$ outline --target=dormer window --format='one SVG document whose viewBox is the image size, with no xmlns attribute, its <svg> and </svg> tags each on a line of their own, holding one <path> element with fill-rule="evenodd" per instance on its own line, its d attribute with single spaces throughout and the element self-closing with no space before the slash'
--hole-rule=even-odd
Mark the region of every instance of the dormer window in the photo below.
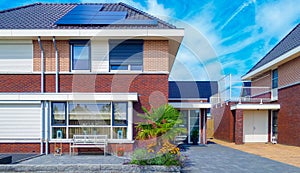
<svg viewBox="0 0 300 173">
<path fill-rule="evenodd" d="M 142 71 L 143 69 L 143 40 L 110 40 L 109 43 L 109 48 L 110 50 L 109 55 L 110 71 Z"/>
</svg>

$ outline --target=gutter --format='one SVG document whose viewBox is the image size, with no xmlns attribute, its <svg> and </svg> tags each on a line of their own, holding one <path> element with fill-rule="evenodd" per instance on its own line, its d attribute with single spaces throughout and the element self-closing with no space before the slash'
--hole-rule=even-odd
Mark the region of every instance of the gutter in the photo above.
<svg viewBox="0 0 300 173">
<path fill-rule="evenodd" d="M 59 87 L 58 89 L 59 83 L 58 84 L 59 80 L 58 82 L 59 69 L 58 54 L 58 50 L 57 48 L 55 36 L 53 36 L 53 42 L 55 50 L 55 56 L 56 66 L 56 70 L 55 85 L 55 90 L 57 94 L 59 89 Z"/>
</svg>

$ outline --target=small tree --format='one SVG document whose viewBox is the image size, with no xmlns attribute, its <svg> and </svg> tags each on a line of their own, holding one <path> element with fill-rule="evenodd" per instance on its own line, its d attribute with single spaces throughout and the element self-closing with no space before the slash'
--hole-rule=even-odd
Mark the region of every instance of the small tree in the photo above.
<svg viewBox="0 0 300 173">
<path fill-rule="evenodd" d="M 186 129 L 185 128 L 181 128 L 177 125 L 182 124 L 183 121 L 180 118 L 180 113 L 175 108 L 170 105 L 166 104 L 168 105 L 163 105 L 156 109 L 152 109 L 151 113 L 143 107 L 142 109 L 146 113 L 137 115 L 147 121 L 143 122 L 139 122 L 136 128 L 137 128 L 138 133 L 136 138 L 142 140 L 157 138 L 158 145 L 161 146 L 163 141 L 173 141 L 177 135 L 182 133 L 186 133 Z"/>
<path fill-rule="evenodd" d="M 182 124 L 182 120 L 179 112 L 174 108 L 170 105 L 164 105 L 156 109 L 154 109 L 150 112 L 143 107 L 143 111 L 146 113 L 138 115 L 138 116 L 144 119 L 144 122 L 139 122 L 136 128 L 138 132 L 136 139 L 142 140 L 153 139 L 155 138 L 155 142 L 153 142 L 147 145 L 147 149 L 138 149 L 133 153 L 133 157 L 131 163 L 135 164 L 144 165 L 183 165 L 183 157 L 180 156 L 180 152 L 179 148 L 175 145 L 171 143 L 177 135 L 182 133 L 186 133 L 186 128 L 180 128 L 178 124 Z"/>
</svg>

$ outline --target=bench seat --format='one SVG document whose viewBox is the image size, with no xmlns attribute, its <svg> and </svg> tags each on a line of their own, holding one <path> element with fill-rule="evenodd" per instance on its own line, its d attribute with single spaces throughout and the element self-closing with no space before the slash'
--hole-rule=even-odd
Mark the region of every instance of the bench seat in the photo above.
<svg viewBox="0 0 300 173">
<path fill-rule="evenodd" d="M 104 150 L 104 155 L 106 155 L 107 139 L 107 135 L 74 135 L 73 138 L 72 142 L 70 144 L 70 154 L 71 156 L 73 152 L 74 154 L 74 148 L 103 148 Z"/>
</svg>

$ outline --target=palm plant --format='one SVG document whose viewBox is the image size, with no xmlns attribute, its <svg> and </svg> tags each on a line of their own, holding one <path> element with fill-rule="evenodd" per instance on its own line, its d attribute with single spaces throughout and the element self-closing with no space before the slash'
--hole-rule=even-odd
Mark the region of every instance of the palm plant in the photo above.
<svg viewBox="0 0 300 173">
<path fill-rule="evenodd" d="M 142 140 L 155 138 L 159 137 L 160 140 L 158 141 L 159 143 L 161 139 L 163 141 L 165 140 L 170 141 L 174 140 L 177 135 L 181 133 L 186 133 L 186 129 L 185 128 L 181 128 L 177 125 L 182 124 L 183 121 L 180 118 L 180 113 L 175 108 L 170 105 L 166 104 L 168 105 L 163 105 L 156 109 L 152 109 L 152 112 L 150 112 L 146 109 L 143 106 L 142 110 L 146 113 L 137 115 L 147 121 L 138 123 L 137 127 L 138 133 L 136 138 Z"/>
</svg>

